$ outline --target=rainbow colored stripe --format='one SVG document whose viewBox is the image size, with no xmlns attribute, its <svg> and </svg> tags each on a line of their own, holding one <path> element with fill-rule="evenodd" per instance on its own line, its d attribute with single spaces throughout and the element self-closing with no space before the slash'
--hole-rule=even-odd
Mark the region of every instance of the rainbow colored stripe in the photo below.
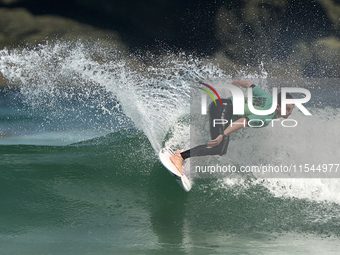
<svg viewBox="0 0 340 255">
<path fill-rule="evenodd" d="M 198 82 L 201 84 L 207 87 L 215 93 L 215 94 L 218 98 L 221 105 L 222 107 L 222 102 L 220 97 L 216 90 L 211 86 L 205 83 L 202 82 Z M 208 91 L 208 90 L 201 88 L 200 89 L 206 92 L 213 100 L 216 106 L 217 106 L 217 104 L 215 99 L 211 92 Z"/>
</svg>

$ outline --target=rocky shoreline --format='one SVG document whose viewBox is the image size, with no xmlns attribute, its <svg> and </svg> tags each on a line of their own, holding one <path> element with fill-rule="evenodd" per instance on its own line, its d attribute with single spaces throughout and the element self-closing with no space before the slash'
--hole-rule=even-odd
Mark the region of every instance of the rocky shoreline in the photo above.
<svg viewBox="0 0 340 255">
<path fill-rule="evenodd" d="M 276 1 L 262 0 L 245 1 L 241 0 L 224 2 L 220 1 L 211 2 L 202 0 L 195 4 L 184 1 L 166 1 L 159 3 L 148 1 L 141 2 L 132 0 L 122 3 L 106 0 L 72 0 L 68 1 L 54 0 L 47 4 L 42 0 L 0 0 L 0 49 L 6 48 L 11 49 L 27 45 L 36 45 L 47 40 L 63 39 L 71 40 L 96 38 L 104 43 L 114 45 L 122 51 L 141 50 L 154 50 L 161 45 L 175 49 L 197 53 L 214 60 L 227 70 L 240 68 L 254 70 L 261 64 L 272 74 L 293 75 L 308 77 L 340 77 L 340 2 L 333 0 L 297 1 L 280 0 Z M 0 77 L 0 85 L 5 83 L 5 79 Z"/>
</svg>

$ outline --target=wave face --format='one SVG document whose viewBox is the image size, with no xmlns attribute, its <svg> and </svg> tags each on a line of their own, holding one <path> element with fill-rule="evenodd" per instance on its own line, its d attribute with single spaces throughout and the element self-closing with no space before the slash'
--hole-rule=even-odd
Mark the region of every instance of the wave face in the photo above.
<svg viewBox="0 0 340 255">
<path fill-rule="evenodd" d="M 122 129 L 133 126 L 143 131 L 148 137 L 155 151 L 160 148 L 160 142 L 178 117 L 184 114 L 188 114 L 190 82 L 194 79 L 201 79 L 220 76 L 221 71 L 217 68 L 210 64 L 204 65 L 201 60 L 183 54 L 179 56 L 170 53 L 158 58 L 151 55 L 147 56 L 140 56 L 141 60 L 125 55 L 120 52 L 110 48 L 102 48 L 99 43 L 89 45 L 82 43 L 59 43 L 43 45 L 35 49 L 9 52 L 5 50 L 1 50 L 1 71 L 11 84 L 20 88 L 20 97 L 31 115 L 33 110 L 39 117 L 48 119 L 40 125 L 42 129 L 56 129 L 59 123 L 59 129 L 74 129 L 82 131 L 92 129 L 109 133 Z M 153 65 L 143 64 L 152 61 Z"/>
<path fill-rule="evenodd" d="M 184 194 L 158 161 L 157 153 L 165 144 L 177 148 L 188 148 L 190 128 L 190 86 L 198 80 L 230 81 L 230 76 L 214 64 L 189 55 L 166 52 L 162 56 L 128 55 L 96 43 L 55 42 L 32 49 L 0 51 L 0 69 L 9 82 L 9 87 L 0 92 L 0 173 L 1 215 L 0 246 L 9 254 L 16 254 L 25 249 L 28 254 L 42 254 L 50 252 L 80 254 L 134 253 L 219 254 L 260 254 L 273 252 L 294 254 L 298 250 L 303 254 L 319 254 L 320 249 L 328 254 L 339 250 L 340 179 L 297 179 L 291 178 L 279 179 L 256 176 L 244 179 L 197 178 L 191 192 Z M 321 89 L 315 86 L 311 91 L 314 96 L 308 106 L 314 117 L 308 118 L 297 112 L 292 116 L 302 124 L 293 132 L 285 128 L 271 129 L 251 130 L 246 130 L 233 136 L 226 158 L 227 162 L 248 164 L 247 155 L 257 152 L 260 162 L 273 157 L 277 164 L 287 162 L 338 163 L 339 129 L 338 92 L 334 88 Z M 247 75 L 248 79 L 257 80 L 258 76 Z M 264 89 L 270 89 L 269 85 L 262 83 Z M 295 242 L 302 244 L 296 249 Z M 207 134 L 204 129 L 203 139 Z"/>
</svg>

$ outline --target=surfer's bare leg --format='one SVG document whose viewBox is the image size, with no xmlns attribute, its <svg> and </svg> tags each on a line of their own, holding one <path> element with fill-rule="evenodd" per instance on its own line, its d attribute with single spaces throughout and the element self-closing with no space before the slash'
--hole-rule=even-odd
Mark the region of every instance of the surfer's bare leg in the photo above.
<svg viewBox="0 0 340 255">
<path fill-rule="evenodd" d="M 179 171 L 181 174 L 182 176 L 183 174 L 183 167 L 182 165 L 184 160 L 181 155 L 176 153 L 176 154 L 171 156 L 170 159 L 171 161 Z"/>
</svg>

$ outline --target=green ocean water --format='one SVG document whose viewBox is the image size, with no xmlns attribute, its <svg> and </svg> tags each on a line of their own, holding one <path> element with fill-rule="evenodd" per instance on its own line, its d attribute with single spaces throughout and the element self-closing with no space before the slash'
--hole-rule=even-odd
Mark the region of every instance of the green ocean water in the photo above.
<svg viewBox="0 0 340 255">
<path fill-rule="evenodd" d="M 240 185 L 224 188 L 214 179 L 199 179 L 190 193 L 184 193 L 157 160 L 146 137 L 141 133 L 134 130 L 124 131 L 81 143 L 65 146 L 46 146 L 12 145 L 1 146 L 1 254 L 8 254 L 257 254 L 314 254 L 334 254 L 338 253 L 339 219 L 340 206 L 336 203 L 316 202 L 305 199 L 276 197 L 263 186 L 249 182 L 246 186 Z"/>
<path fill-rule="evenodd" d="M 66 43 L 18 52 L 0 51 L 0 68 L 12 86 L 1 91 L 0 100 L 0 254 L 338 254 L 340 229 L 339 179 L 262 179 L 253 177 L 243 179 L 193 178 L 193 189 L 188 193 L 184 192 L 158 161 L 157 151 L 166 144 L 176 148 L 188 146 L 188 81 L 192 78 L 229 78 L 212 65 L 193 66 L 193 61 L 177 59 L 173 56 L 161 60 L 162 65 L 132 70 L 123 56 L 111 51 L 98 63 L 92 54 L 107 50 L 100 48 L 91 48 L 91 54 L 85 45 L 70 45 Z M 300 150 L 292 151 L 292 147 L 301 148 L 301 140 L 296 138 L 280 145 L 290 151 L 289 157 L 306 159 L 318 154 L 327 163 L 336 163 L 340 135 L 335 132 L 317 136 L 313 132 L 322 128 L 322 123 L 302 132 L 313 137 L 319 148 L 310 146 L 309 153 Z M 337 91 L 320 93 L 312 102 L 313 112 L 317 119 L 328 119 L 336 131 L 338 126 L 338 114 Z M 242 147 L 241 142 L 248 139 L 249 131 L 233 137 L 227 159 L 241 157 L 253 152 L 251 146 Z M 265 153 L 270 159 L 278 155 L 276 149 L 269 149 Z M 318 105 L 319 99 L 327 99 L 328 104 Z M 261 131 L 258 136 L 263 139 L 269 134 Z M 329 150 L 325 154 L 323 145 L 324 140 Z M 282 141 L 287 139 L 286 134 L 282 131 Z M 306 139 L 300 131 L 296 133 Z M 313 120 L 305 121 L 309 125 Z"/>
</svg>

